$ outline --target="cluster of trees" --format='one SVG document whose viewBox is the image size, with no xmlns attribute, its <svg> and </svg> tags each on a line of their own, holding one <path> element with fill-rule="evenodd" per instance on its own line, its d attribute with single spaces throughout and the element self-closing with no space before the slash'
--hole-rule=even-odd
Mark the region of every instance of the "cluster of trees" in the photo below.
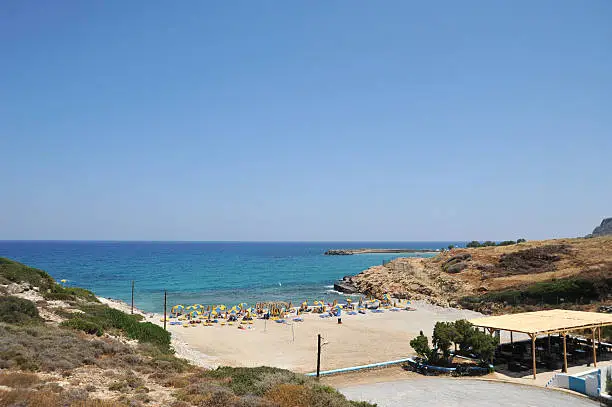
<svg viewBox="0 0 612 407">
<path fill-rule="evenodd" d="M 496 348 L 499 343 L 498 338 L 487 334 L 478 330 L 466 320 L 459 320 L 455 322 L 437 322 L 434 328 L 432 339 L 433 348 L 429 346 L 428 339 L 421 331 L 417 337 L 410 341 L 410 344 L 417 354 L 427 360 L 428 363 L 435 365 L 448 365 L 451 357 L 451 346 L 454 345 L 455 353 L 466 355 L 475 355 L 483 362 L 487 362 L 493 357 Z"/>
<path fill-rule="evenodd" d="M 471 248 L 485 247 L 494 246 L 507 246 L 525 242 L 526 242 L 526 239 L 522 239 L 522 238 L 515 241 L 511 240 L 503 241 L 498 243 L 491 241 L 485 241 L 481 243 L 482 242 L 476 241 L 472 241 L 467 244 L 466 247 Z"/>
</svg>

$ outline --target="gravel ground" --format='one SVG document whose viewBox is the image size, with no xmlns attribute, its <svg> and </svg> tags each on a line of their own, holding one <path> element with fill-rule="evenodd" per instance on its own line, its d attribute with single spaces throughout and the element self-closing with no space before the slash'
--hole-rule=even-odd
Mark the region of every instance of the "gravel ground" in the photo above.
<svg viewBox="0 0 612 407">
<path fill-rule="evenodd" d="M 368 401 L 377 403 L 379 407 L 429 406 L 440 406 L 453 407 L 457 406 L 482 407 L 496 406 L 547 407 L 597 407 L 598 403 L 588 399 L 558 391 L 528 386 L 478 380 L 441 378 L 424 378 L 415 380 L 408 380 L 344 387 L 338 389 L 350 399 Z"/>
</svg>

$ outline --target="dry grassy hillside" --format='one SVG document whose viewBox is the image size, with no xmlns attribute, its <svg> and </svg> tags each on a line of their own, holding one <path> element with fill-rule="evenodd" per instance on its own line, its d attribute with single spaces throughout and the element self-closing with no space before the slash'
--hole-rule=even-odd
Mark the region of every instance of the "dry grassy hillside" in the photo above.
<svg viewBox="0 0 612 407">
<path fill-rule="evenodd" d="M 508 246 L 459 249 L 448 251 L 430 259 L 401 258 L 382 266 L 373 267 L 353 277 L 352 281 L 362 292 L 376 296 L 388 292 L 402 298 L 423 299 L 442 305 L 459 305 L 484 311 L 497 311 L 509 307 L 533 308 L 551 305 L 582 308 L 593 308 L 602 303 L 609 303 L 612 290 L 612 236 L 587 239 L 561 239 L 526 242 Z"/>
</svg>

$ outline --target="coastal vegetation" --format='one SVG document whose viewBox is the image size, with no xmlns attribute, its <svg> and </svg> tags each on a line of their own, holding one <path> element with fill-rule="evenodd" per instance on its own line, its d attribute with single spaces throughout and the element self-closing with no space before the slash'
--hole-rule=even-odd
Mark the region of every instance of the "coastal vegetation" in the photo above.
<svg viewBox="0 0 612 407">
<path fill-rule="evenodd" d="M 321 385 L 311 378 L 285 370 L 267 367 L 249 368 L 224 367 L 208 371 L 174 355 L 170 334 L 158 325 L 142 321 L 142 316 L 128 314 L 101 303 L 89 290 L 57 284 L 46 272 L 0 257 L 0 387 L 0 405 L 57 407 L 61 406 L 96 407 L 137 407 L 151 404 L 175 407 L 203 406 L 228 407 L 311 407 L 373 407 L 370 403 L 350 401 L 332 388 Z"/>
<path fill-rule="evenodd" d="M 490 247 L 501 246 L 508 246 L 526 242 L 526 241 L 527 240 L 522 238 L 515 241 L 511 240 L 501 241 L 502 242 L 486 241 L 482 242 L 476 241 L 475 240 L 468 243 L 467 243 L 466 247 L 469 248 Z"/>
<path fill-rule="evenodd" d="M 499 344 L 497 337 L 489 335 L 483 332 L 478 330 L 465 320 L 460 320 L 453 322 L 437 322 L 434 328 L 432 336 L 432 342 L 433 348 L 429 346 L 428 338 L 422 332 L 409 343 L 417 354 L 430 364 L 441 366 L 450 366 L 452 363 L 452 355 L 461 355 L 479 359 L 482 363 L 486 364 L 494 354 L 496 346 Z M 454 345 L 454 352 L 451 352 L 452 345 Z"/>
<path fill-rule="evenodd" d="M 612 292 L 612 276 L 596 280 L 573 278 L 538 282 L 518 288 L 490 292 L 477 296 L 467 296 L 460 299 L 460 304 L 469 309 L 489 308 L 492 303 L 513 306 L 521 306 L 530 305 L 534 306 L 561 305 L 565 304 L 572 305 L 590 304 L 590 303 L 607 297 L 608 293 Z"/>
</svg>

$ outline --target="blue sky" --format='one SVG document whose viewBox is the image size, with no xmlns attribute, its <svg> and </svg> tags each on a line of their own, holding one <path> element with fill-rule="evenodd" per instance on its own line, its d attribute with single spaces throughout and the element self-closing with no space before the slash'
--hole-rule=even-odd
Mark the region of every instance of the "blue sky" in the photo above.
<svg viewBox="0 0 612 407">
<path fill-rule="evenodd" d="M 612 2 L 606 0 L 580 1 L 325 1 L 291 2 L 265 1 L 206 2 L 120 1 L 94 2 L 72 1 L 39 2 L 10 0 L 0 6 L 0 186 L 0 239 L 235 240 L 413 240 L 541 238 L 584 235 L 612 211 Z"/>
</svg>

